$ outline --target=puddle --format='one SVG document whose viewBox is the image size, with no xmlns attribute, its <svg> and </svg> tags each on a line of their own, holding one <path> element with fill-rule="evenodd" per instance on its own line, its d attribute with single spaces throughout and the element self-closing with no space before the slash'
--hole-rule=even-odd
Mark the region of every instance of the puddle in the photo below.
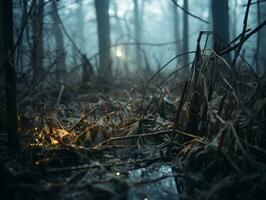
<svg viewBox="0 0 266 200">
<path fill-rule="evenodd" d="M 140 184 L 140 185 L 130 189 L 128 192 L 128 199 L 131 200 L 135 200 L 164 199 L 173 200 L 171 199 L 177 200 L 178 198 L 178 193 L 176 185 L 175 178 L 172 176 L 173 172 L 171 166 L 164 164 L 154 164 L 146 168 L 140 168 L 135 170 L 129 171 L 129 179 L 133 182 L 140 182 L 148 180 L 153 180 L 158 179 L 161 177 L 171 176 L 160 180 L 146 182 L 145 184 Z"/>
</svg>

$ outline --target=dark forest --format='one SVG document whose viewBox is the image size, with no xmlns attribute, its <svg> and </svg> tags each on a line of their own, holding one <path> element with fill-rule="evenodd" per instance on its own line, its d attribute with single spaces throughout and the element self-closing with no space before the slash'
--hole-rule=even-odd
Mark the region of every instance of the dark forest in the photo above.
<svg viewBox="0 0 266 200">
<path fill-rule="evenodd" d="M 266 0 L 81 0 L 0 0 L 0 199 L 24 200 L 59 200 L 112 199 L 147 200 L 181 200 L 266 199 L 266 32 Z"/>
</svg>

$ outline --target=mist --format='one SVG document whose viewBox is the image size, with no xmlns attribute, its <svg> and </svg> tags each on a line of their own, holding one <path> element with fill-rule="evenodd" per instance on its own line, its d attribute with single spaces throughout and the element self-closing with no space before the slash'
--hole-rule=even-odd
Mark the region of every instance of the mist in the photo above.
<svg viewBox="0 0 266 200">
<path fill-rule="evenodd" d="M 265 157 L 266 149 L 265 125 L 266 115 L 266 53 L 266 0 L 93 0 L 0 0 L 0 199 L 56 199 L 72 200 L 99 199 L 159 200 L 164 199 L 212 199 L 216 200 L 229 199 L 265 199 L 266 161 Z"/>
</svg>

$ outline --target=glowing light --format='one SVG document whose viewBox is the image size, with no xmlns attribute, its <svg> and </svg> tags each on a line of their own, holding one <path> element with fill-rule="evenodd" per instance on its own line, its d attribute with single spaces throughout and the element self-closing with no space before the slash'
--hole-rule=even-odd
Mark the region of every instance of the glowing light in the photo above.
<svg viewBox="0 0 266 200">
<path fill-rule="evenodd" d="M 120 172 L 116 172 L 116 175 L 119 176 L 120 176 Z"/>
<path fill-rule="evenodd" d="M 116 52 L 116 57 L 121 58 L 123 55 L 122 51 L 119 49 L 117 49 Z"/>
</svg>

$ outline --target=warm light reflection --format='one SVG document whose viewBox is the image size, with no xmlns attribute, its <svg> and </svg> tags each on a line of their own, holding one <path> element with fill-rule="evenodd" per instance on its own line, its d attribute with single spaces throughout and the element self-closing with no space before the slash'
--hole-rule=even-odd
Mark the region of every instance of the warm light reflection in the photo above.
<svg viewBox="0 0 266 200">
<path fill-rule="evenodd" d="M 57 145 L 59 143 L 58 140 L 51 138 L 50 137 L 51 141 L 52 146 L 53 145 Z"/>
<path fill-rule="evenodd" d="M 61 143 L 70 144 L 75 143 L 76 139 L 77 141 L 77 136 L 75 133 L 69 132 L 63 129 L 55 128 L 52 129 L 52 132 L 50 132 L 50 129 L 46 127 L 41 129 L 35 128 L 33 129 L 36 131 L 34 139 L 34 142 L 29 146 L 35 147 L 39 147 L 47 145 L 57 145 Z"/>
</svg>

